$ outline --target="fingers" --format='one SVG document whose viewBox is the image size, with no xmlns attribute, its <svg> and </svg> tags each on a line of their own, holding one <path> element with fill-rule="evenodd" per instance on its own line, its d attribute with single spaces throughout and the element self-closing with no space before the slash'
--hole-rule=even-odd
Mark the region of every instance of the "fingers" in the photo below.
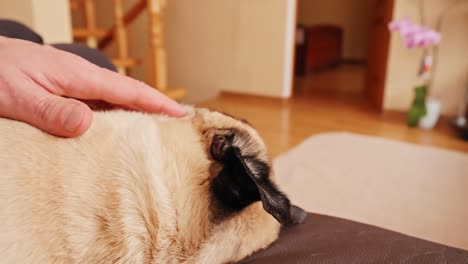
<svg viewBox="0 0 468 264">
<path fill-rule="evenodd" d="M 90 126 L 92 119 L 92 112 L 90 108 L 83 103 L 73 99 L 65 98 L 55 95 L 47 94 L 42 98 L 34 102 L 33 103 L 32 115 L 26 116 L 24 121 L 29 123 L 48 133 L 59 136 L 66 137 L 75 137 L 84 133 Z"/>
<path fill-rule="evenodd" d="M 142 82 L 94 65 L 83 59 L 77 56 L 56 50 L 57 58 L 61 63 L 56 64 L 65 67 L 59 70 L 66 74 L 52 74 L 53 83 L 61 86 L 62 95 L 82 99 L 95 99 L 104 100 L 112 104 L 132 106 L 144 111 L 151 112 L 165 113 L 171 116 L 179 117 L 185 115 L 185 111 L 181 105 L 152 88 Z"/>
<path fill-rule="evenodd" d="M 0 116 L 26 122 L 54 135 L 68 137 L 79 136 L 89 128 L 92 118 L 92 110 L 84 103 L 64 96 L 85 100 L 100 100 L 129 109 L 163 113 L 177 117 L 185 115 L 185 110 L 176 102 L 141 82 L 99 67 L 73 54 L 49 47 L 31 44 L 25 41 L 0 39 L 1 54 L 2 60 L 0 73 Z M 96 109 L 104 106 L 97 104 Z"/>
<path fill-rule="evenodd" d="M 51 94 L 44 90 L 38 87 L 31 81 L 23 79 L 20 85 L 14 87 L 2 88 L 5 92 L 0 104 L 0 109 L 9 109 L 9 111 L 0 111 L 0 116 L 9 118 L 25 122 L 53 135 L 65 137 L 74 137 L 83 134 L 90 126 L 92 119 L 92 110 L 85 104 L 73 99 L 65 98 Z M 21 76 L 16 77 L 21 78 Z"/>
</svg>

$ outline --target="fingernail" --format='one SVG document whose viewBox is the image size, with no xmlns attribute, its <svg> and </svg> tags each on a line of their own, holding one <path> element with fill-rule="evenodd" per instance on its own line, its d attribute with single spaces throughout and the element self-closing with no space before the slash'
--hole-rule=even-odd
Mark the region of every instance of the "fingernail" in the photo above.
<svg viewBox="0 0 468 264">
<path fill-rule="evenodd" d="M 83 120 L 83 118 L 85 114 L 85 110 L 82 106 L 78 105 L 71 104 L 66 106 L 61 115 L 61 120 L 62 126 L 66 131 L 71 133 L 76 131 L 80 126 Z"/>
<path fill-rule="evenodd" d="M 187 114 L 186 110 L 183 106 L 178 103 L 174 101 L 167 105 L 167 107 L 170 113 L 171 114 L 176 117 L 182 117 L 186 115 Z"/>
<path fill-rule="evenodd" d="M 174 110 L 176 116 L 181 117 L 185 116 L 187 113 L 185 109 L 183 107 L 179 106 Z"/>
</svg>

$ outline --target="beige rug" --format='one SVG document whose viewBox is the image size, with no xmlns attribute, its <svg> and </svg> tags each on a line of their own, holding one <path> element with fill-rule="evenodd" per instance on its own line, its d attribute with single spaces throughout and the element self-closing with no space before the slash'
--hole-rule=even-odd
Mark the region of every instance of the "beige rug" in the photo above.
<svg viewBox="0 0 468 264">
<path fill-rule="evenodd" d="M 275 160 L 275 169 L 279 182 L 295 203 L 310 211 L 344 218 L 370 224 L 448 245 L 468 250 L 468 154 L 409 144 L 380 138 L 346 133 L 331 133 L 311 137 L 300 145 Z"/>
</svg>

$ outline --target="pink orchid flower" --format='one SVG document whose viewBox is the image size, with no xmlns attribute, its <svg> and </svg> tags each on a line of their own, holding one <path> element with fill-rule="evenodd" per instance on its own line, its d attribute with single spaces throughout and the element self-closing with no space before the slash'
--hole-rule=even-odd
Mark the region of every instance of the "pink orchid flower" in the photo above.
<svg viewBox="0 0 468 264">
<path fill-rule="evenodd" d="M 432 45 L 438 45 L 441 40 L 441 34 L 429 28 L 414 23 L 408 18 L 404 18 L 406 19 L 392 21 L 389 25 L 389 29 L 395 32 L 399 32 L 404 39 L 405 45 L 408 48 L 412 48 L 417 47 L 422 48 L 426 48 Z"/>
</svg>

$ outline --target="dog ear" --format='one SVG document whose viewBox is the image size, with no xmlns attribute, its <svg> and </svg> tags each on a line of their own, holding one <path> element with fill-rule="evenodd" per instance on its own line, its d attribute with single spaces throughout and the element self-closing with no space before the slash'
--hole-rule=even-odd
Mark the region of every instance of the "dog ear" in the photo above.
<svg viewBox="0 0 468 264">
<path fill-rule="evenodd" d="M 286 195 L 281 192 L 269 178 L 270 170 L 269 165 L 254 155 L 243 155 L 241 150 L 238 145 L 248 145 L 249 139 L 247 135 L 234 130 L 222 130 L 213 135 L 210 147 L 210 153 L 213 159 L 222 164 L 222 169 L 212 182 L 212 191 L 225 207 L 237 211 L 242 209 L 253 202 L 261 200 L 265 210 L 278 220 L 283 225 L 292 225 L 300 223 L 305 219 L 306 215 L 305 211 L 298 207 L 292 205 Z"/>
</svg>

